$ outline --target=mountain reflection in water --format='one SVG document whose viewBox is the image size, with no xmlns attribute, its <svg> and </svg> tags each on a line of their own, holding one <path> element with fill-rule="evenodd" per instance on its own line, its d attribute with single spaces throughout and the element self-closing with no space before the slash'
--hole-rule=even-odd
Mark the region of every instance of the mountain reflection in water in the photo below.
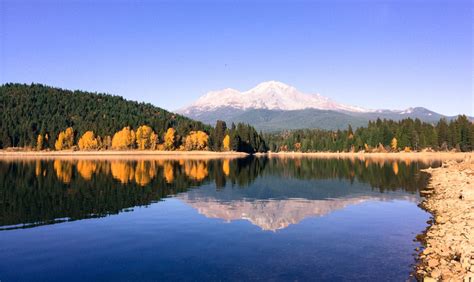
<svg viewBox="0 0 474 282">
<path fill-rule="evenodd" d="M 133 161 L 117 160 L 105 161 L 83 160 L 30 160 L 0 161 L 0 229 L 14 229 L 115 214 L 136 206 L 148 205 L 173 195 L 196 209 L 202 214 L 211 218 L 220 218 L 226 221 L 245 219 L 265 230 L 281 229 L 311 216 L 321 216 L 348 206 L 371 200 L 381 201 L 399 199 L 418 201 L 418 189 L 426 185 L 427 175 L 419 172 L 422 167 L 438 166 L 439 162 L 428 163 L 360 160 L 356 159 L 276 158 L 248 158 L 236 159 L 194 160 L 143 160 Z"/>
</svg>

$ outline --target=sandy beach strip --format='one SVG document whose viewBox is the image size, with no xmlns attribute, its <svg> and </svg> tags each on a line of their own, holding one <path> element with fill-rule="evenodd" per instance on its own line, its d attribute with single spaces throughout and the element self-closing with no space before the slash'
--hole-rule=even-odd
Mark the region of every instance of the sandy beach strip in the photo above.
<svg viewBox="0 0 474 282">
<path fill-rule="evenodd" d="M 227 152 L 201 151 L 169 151 L 147 150 L 115 150 L 93 151 L 74 151 L 70 150 L 58 151 L 28 151 L 0 150 L 0 159 L 26 159 L 30 158 L 35 159 L 56 159 L 60 158 L 69 159 L 121 159 L 128 160 L 139 159 L 143 160 L 164 159 L 207 159 L 230 158 L 240 158 L 249 156 L 249 153 L 231 151 Z M 280 152 L 276 153 L 271 152 L 267 153 L 257 153 L 253 155 L 258 157 L 297 158 L 305 157 L 310 158 L 339 158 L 385 160 L 402 160 L 425 161 L 438 160 L 440 161 L 453 160 L 461 161 L 470 158 L 474 158 L 474 152 L 419 152 L 377 153 L 349 152 L 316 152 L 312 153 L 302 152 Z"/>
<path fill-rule="evenodd" d="M 128 150 L 120 151 L 116 150 L 94 151 L 27 151 L 12 151 L 0 150 L 0 160 L 13 160 L 42 159 L 87 160 L 153 160 L 164 159 L 169 160 L 192 159 L 200 160 L 217 159 L 230 159 L 247 157 L 248 153 L 238 152 L 224 152 L 202 151 L 168 151 L 146 150 Z"/>
<path fill-rule="evenodd" d="M 437 160 L 443 161 L 450 160 L 454 160 L 461 161 L 470 158 L 474 158 L 474 152 L 408 152 L 386 153 L 375 153 L 353 152 L 316 152 L 312 153 L 292 152 L 280 152 L 276 153 L 255 154 L 258 155 L 265 155 L 271 157 L 285 157 L 289 158 L 294 157 L 294 158 L 301 157 L 326 158 L 350 158 L 384 160 L 414 160 L 412 161 Z"/>
</svg>

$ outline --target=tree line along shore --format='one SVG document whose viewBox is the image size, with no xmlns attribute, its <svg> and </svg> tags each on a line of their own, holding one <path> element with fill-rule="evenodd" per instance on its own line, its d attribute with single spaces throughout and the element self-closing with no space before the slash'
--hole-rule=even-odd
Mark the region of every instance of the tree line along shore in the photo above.
<svg viewBox="0 0 474 282">
<path fill-rule="evenodd" d="M 387 120 L 378 119 L 354 130 L 350 124 L 346 130 L 307 129 L 261 133 L 249 124 L 240 123 L 229 126 L 223 121 L 217 121 L 214 127 L 165 110 L 146 103 L 129 101 L 117 96 L 79 91 L 72 91 L 36 84 L 10 84 L 0 85 L 0 149 L 9 149 L 27 151 L 37 150 L 56 151 L 71 150 L 75 151 L 142 150 L 165 151 L 190 151 L 199 150 L 221 152 L 235 151 L 248 153 L 281 152 L 363 152 L 374 153 L 424 151 L 447 151 L 466 152 L 474 150 L 474 124 L 469 117 L 462 115 L 450 120 L 442 119 L 435 123 L 424 122 L 419 119 Z"/>
<path fill-rule="evenodd" d="M 111 136 L 98 136 L 91 130 L 86 131 L 81 135 L 71 127 L 59 132 L 55 138 L 51 138 L 49 133 L 38 134 L 34 145 L 20 148 L 20 151 L 61 151 L 65 150 L 80 151 L 128 151 L 133 150 L 189 152 L 194 151 L 263 153 L 271 152 L 278 153 L 315 153 L 319 152 L 380 153 L 409 152 L 471 152 L 474 147 L 474 124 L 468 120 L 466 116 L 460 116 L 447 124 L 446 120 L 441 120 L 435 125 L 423 123 L 418 120 L 407 119 L 397 122 L 389 120 L 370 122 L 368 126 L 352 130 L 350 125 L 347 130 L 332 131 L 313 129 L 300 130 L 284 132 L 260 134 L 250 125 L 240 124 L 227 128 L 225 121 L 218 121 L 213 129 L 207 132 L 203 130 L 189 131 L 187 135 L 181 137 L 173 127 L 169 127 L 161 137 L 148 125 L 142 125 L 135 129 L 128 126 L 116 132 Z"/>
</svg>

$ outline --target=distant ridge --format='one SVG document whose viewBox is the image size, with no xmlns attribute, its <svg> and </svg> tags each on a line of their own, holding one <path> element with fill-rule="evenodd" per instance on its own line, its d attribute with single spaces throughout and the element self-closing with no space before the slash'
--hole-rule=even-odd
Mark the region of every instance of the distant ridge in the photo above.
<svg viewBox="0 0 474 282">
<path fill-rule="evenodd" d="M 353 127 L 366 126 L 369 120 L 384 119 L 400 120 L 406 118 L 417 118 L 426 122 L 436 122 L 443 117 L 449 120 L 457 116 L 446 116 L 422 107 L 411 107 L 405 110 L 369 109 L 340 103 L 319 94 L 309 94 L 298 91 L 295 87 L 276 81 L 266 81 L 249 90 L 242 92 L 229 88 L 209 92 L 187 107 L 176 111 L 181 114 L 208 124 L 213 124 L 218 120 L 223 120 L 227 122 L 243 122 L 248 123 L 260 130 L 269 131 L 275 131 L 289 129 L 311 128 L 332 129 L 345 129 L 350 123 Z"/>
</svg>

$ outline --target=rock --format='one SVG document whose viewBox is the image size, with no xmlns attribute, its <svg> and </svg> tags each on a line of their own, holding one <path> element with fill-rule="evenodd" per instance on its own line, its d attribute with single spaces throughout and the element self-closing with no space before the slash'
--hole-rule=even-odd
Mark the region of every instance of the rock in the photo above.
<svg viewBox="0 0 474 282">
<path fill-rule="evenodd" d="M 436 269 L 431 272 L 431 276 L 436 279 L 441 276 L 441 271 L 437 269 Z"/>
<path fill-rule="evenodd" d="M 474 281 L 474 187 L 472 183 L 474 178 L 474 159 L 469 158 L 459 163 L 452 161 L 444 162 L 442 167 L 425 171 L 431 174 L 430 184 L 422 194 L 425 198 L 420 206 L 433 214 L 433 221 L 422 238 L 426 248 L 419 254 L 420 262 L 417 272 L 419 279 L 426 281 Z M 465 280 L 470 276 L 472 280 Z"/>
<path fill-rule="evenodd" d="M 432 268 L 433 268 L 439 265 L 439 261 L 435 259 L 430 259 L 428 262 L 428 266 Z"/>
</svg>

